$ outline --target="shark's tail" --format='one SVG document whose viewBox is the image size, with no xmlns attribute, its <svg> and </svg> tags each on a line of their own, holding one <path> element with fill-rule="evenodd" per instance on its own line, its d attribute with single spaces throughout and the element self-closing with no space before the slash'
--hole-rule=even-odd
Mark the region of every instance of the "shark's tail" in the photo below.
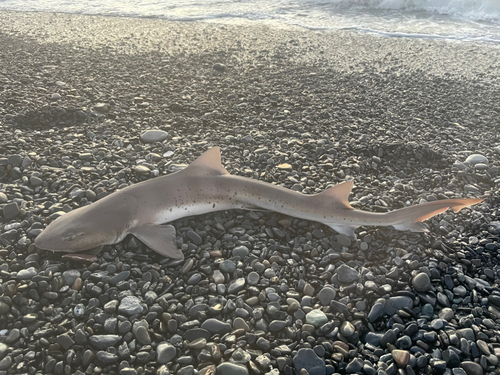
<svg viewBox="0 0 500 375">
<path fill-rule="evenodd" d="M 455 199 L 447 199 L 429 202 L 397 210 L 387 213 L 388 217 L 393 224 L 391 224 L 396 230 L 408 230 L 414 232 L 424 232 L 428 231 L 422 222 L 451 208 L 456 212 L 458 212 L 463 208 L 477 204 L 483 201 L 482 199 L 466 199 L 459 198 Z"/>
</svg>

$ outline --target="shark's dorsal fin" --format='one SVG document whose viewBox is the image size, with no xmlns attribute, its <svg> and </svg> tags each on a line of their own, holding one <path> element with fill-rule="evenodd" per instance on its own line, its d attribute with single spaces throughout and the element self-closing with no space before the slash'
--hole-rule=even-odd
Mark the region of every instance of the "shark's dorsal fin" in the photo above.
<svg viewBox="0 0 500 375">
<path fill-rule="evenodd" d="M 353 209 L 348 200 L 350 194 L 354 184 L 353 181 L 346 181 L 330 188 L 314 196 L 315 198 L 320 199 L 326 204 L 329 202 L 335 201 L 335 203 L 339 205 L 349 209 Z"/>
<path fill-rule="evenodd" d="M 184 170 L 187 173 L 195 173 L 198 175 L 227 175 L 229 174 L 226 169 L 222 166 L 221 161 L 220 147 L 212 147 L 200 156 Z"/>
</svg>

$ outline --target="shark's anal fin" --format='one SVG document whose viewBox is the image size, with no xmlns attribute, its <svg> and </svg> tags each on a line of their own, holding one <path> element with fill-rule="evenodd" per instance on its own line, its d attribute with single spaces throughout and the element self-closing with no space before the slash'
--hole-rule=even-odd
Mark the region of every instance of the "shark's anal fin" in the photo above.
<svg viewBox="0 0 500 375">
<path fill-rule="evenodd" d="M 426 227 L 424 223 L 420 222 L 415 222 L 413 223 L 409 223 L 393 225 L 394 229 L 402 231 L 421 232 L 429 232 L 428 228 Z"/>
<path fill-rule="evenodd" d="M 335 231 L 346 236 L 356 239 L 357 237 L 355 233 L 355 228 L 356 230 L 357 226 L 351 225 L 337 225 L 325 223 L 327 225 Z"/>
<path fill-rule="evenodd" d="M 178 248 L 175 240 L 176 238 L 175 234 L 176 234 L 175 228 L 171 225 L 159 225 L 152 224 L 143 226 L 131 228 L 128 232 L 136 237 L 147 246 L 159 254 L 172 259 L 183 259 L 184 257 L 183 253 Z"/>
</svg>

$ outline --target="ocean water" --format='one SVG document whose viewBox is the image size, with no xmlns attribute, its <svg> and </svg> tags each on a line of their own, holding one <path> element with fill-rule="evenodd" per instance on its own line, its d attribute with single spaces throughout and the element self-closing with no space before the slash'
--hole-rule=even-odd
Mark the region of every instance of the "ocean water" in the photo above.
<svg viewBox="0 0 500 375">
<path fill-rule="evenodd" d="M 261 22 L 291 25 L 317 30 L 327 30 L 350 29 L 366 33 L 373 33 L 391 37 L 424 38 L 438 38 L 468 42 L 479 42 L 500 43 L 500 0 L 161 0 L 151 1 L 137 0 L 0 0 L 0 9 L 26 11 L 59 12 L 81 14 L 91 14 L 130 17 L 162 18 L 182 22 L 206 22 L 229 23 Z"/>
</svg>

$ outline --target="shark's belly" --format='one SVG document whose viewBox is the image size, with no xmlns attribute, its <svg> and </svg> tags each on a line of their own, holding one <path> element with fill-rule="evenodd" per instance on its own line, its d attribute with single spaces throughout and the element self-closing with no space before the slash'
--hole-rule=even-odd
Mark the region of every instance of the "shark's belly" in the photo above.
<svg viewBox="0 0 500 375">
<path fill-rule="evenodd" d="M 162 224 L 171 222 L 184 217 L 204 214 L 216 211 L 219 211 L 235 209 L 246 209 L 250 207 L 243 203 L 228 203 L 224 202 L 218 203 L 210 203 L 206 202 L 204 203 L 195 203 L 187 205 L 168 207 L 158 212 L 153 220 L 157 224 Z"/>
</svg>

